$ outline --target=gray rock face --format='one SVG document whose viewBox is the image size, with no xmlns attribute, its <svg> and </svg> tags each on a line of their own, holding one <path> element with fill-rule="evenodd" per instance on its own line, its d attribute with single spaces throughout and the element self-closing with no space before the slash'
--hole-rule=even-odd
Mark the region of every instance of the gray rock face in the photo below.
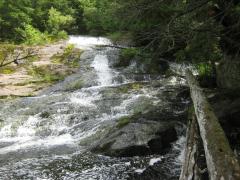
<svg viewBox="0 0 240 180">
<path fill-rule="evenodd" d="M 150 154 L 160 154 L 165 152 L 169 148 L 171 143 L 177 139 L 177 134 L 175 128 L 174 129 L 175 122 L 158 122 L 158 121 L 142 119 L 135 119 L 125 126 L 120 129 L 116 128 L 105 137 L 94 145 L 91 150 L 94 152 L 100 153 L 111 156 L 129 157 L 130 156 L 138 156 Z"/>
</svg>

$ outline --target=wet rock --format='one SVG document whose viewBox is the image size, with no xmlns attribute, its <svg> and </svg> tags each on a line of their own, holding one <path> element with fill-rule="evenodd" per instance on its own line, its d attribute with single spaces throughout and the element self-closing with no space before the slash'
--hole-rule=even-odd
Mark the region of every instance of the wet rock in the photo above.
<svg viewBox="0 0 240 180">
<path fill-rule="evenodd" d="M 162 73 L 167 71 L 169 68 L 170 67 L 169 64 L 166 60 L 161 59 L 158 63 L 159 65 L 158 64 L 159 72 L 161 72 Z"/>
<path fill-rule="evenodd" d="M 42 112 L 40 115 L 41 118 L 49 118 L 50 117 L 50 113 L 48 112 Z"/>
<path fill-rule="evenodd" d="M 181 100 L 181 98 L 185 99 L 189 99 L 190 97 L 190 92 L 189 88 L 185 88 L 187 89 L 184 89 L 177 93 L 176 98 L 180 98 Z"/>
<path fill-rule="evenodd" d="M 169 179 L 169 175 L 168 177 L 166 173 L 163 169 L 162 170 L 161 163 L 158 163 L 153 166 L 149 166 L 142 174 L 135 173 L 131 175 L 128 179 L 129 180 L 154 180 Z M 174 179 L 171 180 L 177 180 L 178 178 Z"/>
<path fill-rule="evenodd" d="M 107 55 L 108 59 L 111 59 L 111 61 L 109 61 L 109 66 L 113 68 L 114 67 L 115 67 L 119 64 L 119 60 L 120 61 L 118 57 L 119 55 L 119 49 L 112 49 L 108 51 L 107 50 Z"/>
<path fill-rule="evenodd" d="M 108 134 L 101 140 L 94 145 L 91 150 L 96 153 L 100 153 L 111 156 L 123 157 L 138 156 L 146 155 L 151 154 L 160 154 L 165 153 L 170 146 L 171 142 L 175 141 L 177 138 L 177 134 L 175 128 L 174 129 L 175 122 L 162 122 L 151 120 L 147 120 L 144 118 L 137 117 L 133 117 L 130 121 L 122 126 L 117 126 L 113 131 Z"/>
</svg>

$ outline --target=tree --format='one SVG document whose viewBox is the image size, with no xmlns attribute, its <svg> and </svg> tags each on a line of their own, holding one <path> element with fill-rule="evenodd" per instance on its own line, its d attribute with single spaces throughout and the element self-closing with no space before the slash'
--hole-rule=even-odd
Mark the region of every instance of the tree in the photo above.
<svg viewBox="0 0 240 180">
<path fill-rule="evenodd" d="M 47 22 L 48 26 L 47 25 L 48 29 L 48 32 L 53 33 L 51 34 L 57 35 L 60 31 L 65 29 L 66 28 L 67 28 L 72 24 L 74 20 L 72 16 L 68 15 L 62 15 L 62 13 L 53 8 L 52 7 L 49 11 L 49 17 Z"/>
<path fill-rule="evenodd" d="M 30 13 L 31 14 L 33 10 L 31 7 L 31 1 L 29 0 L 2 0 L 0 4 L 0 39 L 4 40 L 11 39 L 18 41 L 19 40 L 16 31 L 18 28 L 22 28 L 25 24 L 30 24 L 32 20 Z"/>
</svg>

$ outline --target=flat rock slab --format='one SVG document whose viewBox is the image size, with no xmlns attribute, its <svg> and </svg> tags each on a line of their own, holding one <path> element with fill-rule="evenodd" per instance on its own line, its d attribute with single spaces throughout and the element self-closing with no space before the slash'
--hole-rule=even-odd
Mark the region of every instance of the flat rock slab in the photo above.
<svg viewBox="0 0 240 180">
<path fill-rule="evenodd" d="M 0 97 L 17 96 L 30 96 L 38 94 L 41 89 L 47 86 L 49 86 L 49 83 L 40 83 L 41 79 L 37 79 L 28 73 L 27 68 L 23 67 L 19 67 L 13 64 L 13 65 L 16 70 L 17 71 L 11 74 L 0 74 Z M 67 44 L 66 41 L 61 41 L 54 44 L 43 46 L 39 46 L 35 47 L 38 51 L 38 60 L 32 63 L 32 66 L 39 67 L 51 66 L 51 68 L 54 72 L 58 72 L 60 71 L 64 72 L 67 71 L 71 72 L 70 68 L 60 64 L 54 64 L 51 59 L 52 56 L 56 54 L 62 54 Z"/>
</svg>

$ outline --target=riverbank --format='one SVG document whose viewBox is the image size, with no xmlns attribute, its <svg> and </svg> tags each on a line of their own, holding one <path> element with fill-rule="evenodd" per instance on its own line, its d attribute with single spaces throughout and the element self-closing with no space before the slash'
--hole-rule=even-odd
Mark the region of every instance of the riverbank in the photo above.
<svg viewBox="0 0 240 180">
<path fill-rule="evenodd" d="M 47 87 L 63 79 L 67 76 L 76 72 L 79 66 L 78 61 L 82 52 L 81 50 L 73 46 L 68 44 L 67 41 L 60 41 L 53 44 L 48 44 L 44 46 L 39 46 L 31 47 L 38 53 L 35 57 L 30 60 L 26 60 L 21 63 L 17 65 L 13 63 L 7 66 L 2 68 L 0 72 L 0 98 L 17 97 L 33 96 L 39 93 L 42 89 Z"/>
</svg>

